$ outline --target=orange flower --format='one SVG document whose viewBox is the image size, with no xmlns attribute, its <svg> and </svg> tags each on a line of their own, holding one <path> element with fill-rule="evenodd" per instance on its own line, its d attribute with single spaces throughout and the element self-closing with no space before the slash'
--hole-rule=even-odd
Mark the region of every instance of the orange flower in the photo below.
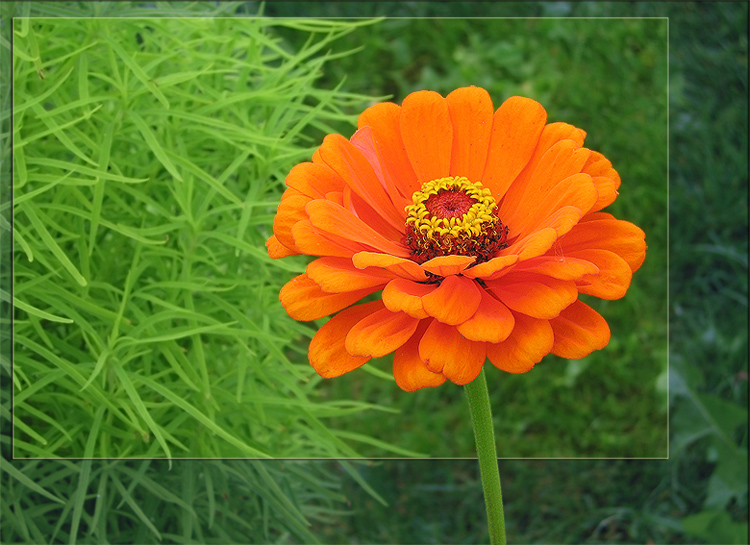
<svg viewBox="0 0 750 545">
<path fill-rule="evenodd" d="M 622 297 L 646 255 L 645 234 L 639 227 L 600 211 L 615 200 L 621 178 L 602 154 L 582 147 L 585 131 L 564 123 L 546 124 L 547 113 L 539 103 L 519 96 L 508 99 L 495 112 L 488 92 L 474 86 L 455 90 L 446 97 L 430 91 L 412 92 L 401 104 L 379 103 L 360 114 L 357 131 L 351 139 L 329 134 L 309 162 L 292 168 L 267 245 L 271 258 L 302 254 L 320 257 L 281 289 L 280 300 L 292 318 L 311 321 L 338 312 L 315 335 L 309 347 L 310 364 L 326 379 L 346 373 L 373 359 L 395 352 L 393 372 L 398 386 L 407 391 L 440 385 L 447 379 L 462 386 L 476 378 L 487 358 L 500 369 L 514 373 L 527 372 L 549 352 L 565 358 L 581 358 L 609 343 L 609 325 L 598 313 L 578 299 L 579 292 L 610 300 Z M 382 289 L 375 301 L 353 304 Z"/>
</svg>

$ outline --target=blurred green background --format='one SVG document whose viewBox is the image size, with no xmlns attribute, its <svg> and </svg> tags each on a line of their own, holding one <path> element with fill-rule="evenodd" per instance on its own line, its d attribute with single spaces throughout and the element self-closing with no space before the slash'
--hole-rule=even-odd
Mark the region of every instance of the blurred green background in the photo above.
<svg viewBox="0 0 750 545">
<path fill-rule="evenodd" d="M 645 420 L 664 421 L 666 313 L 669 317 L 670 460 L 501 460 L 509 543 L 747 543 L 747 4 L 557 3 L 292 3 L 276 2 L 265 5 L 265 15 L 458 17 L 462 20 L 388 20 L 334 43 L 335 52 L 362 45 L 364 50 L 330 63 L 315 87 L 331 89 L 346 75 L 344 91 L 375 96 L 391 94 L 398 100 L 413 89 L 431 88 L 445 93 L 468 82 L 487 87 L 497 102 L 515 93 L 534 97 L 546 105 L 551 120 L 566 120 L 588 131 L 586 145 L 606 154 L 624 180 L 613 213 L 646 229 L 650 254 L 625 299 L 598 307 L 611 324 L 614 344 L 582 365 L 552 360 L 518 379 L 532 387 L 521 396 L 507 374 L 495 373 L 496 432 L 524 457 L 524 437 L 530 436 L 542 446 L 570 422 L 590 422 L 591 407 L 579 402 L 594 391 L 626 391 L 603 408 L 646 429 Z M 8 333 L 4 327 L 1 542 L 161 543 L 481 543 L 487 540 L 478 469 L 472 460 L 385 460 L 355 465 L 332 461 L 238 462 L 98 462 L 10 461 Z M 371 398 L 401 408 L 402 414 L 372 417 L 361 411 L 369 435 L 402 444 L 471 447 L 460 389 L 444 386 L 425 396 L 397 393 L 389 381 L 353 374 L 317 385 L 329 399 Z M 464 19 L 468 17 L 669 17 L 669 306 L 660 294 L 665 288 L 667 206 L 663 199 L 665 95 L 637 92 L 662 87 L 665 67 L 660 48 L 667 27 L 665 19 L 492 21 Z M 621 429 L 597 430 L 592 425 L 570 430 L 571 442 L 549 441 L 574 456 L 587 449 L 616 457 Z M 19 6 L 17 14 L 122 15 L 135 8 L 127 3 L 67 4 Z M 216 4 L 138 6 L 141 12 L 217 14 Z M 417 415 L 437 401 L 446 407 L 433 418 L 445 435 L 422 425 Z M 663 436 L 634 433 L 640 450 L 662 445 Z M 9 138 L 7 75 L 3 73 L 3 139 Z M 227 12 L 257 13 L 257 4 L 223 5 Z M 553 33 L 555 47 L 541 48 L 533 37 Z M 299 47 L 291 33 L 283 37 L 290 52 Z M 589 77 L 569 78 L 573 71 L 589 72 Z M 11 8 L 4 4 L 4 31 Z M 345 121 L 337 129 L 348 135 Z M 9 180 L 3 170 L 3 192 Z M 421 27 L 421 35 L 405 29 Z"/>
</svg>

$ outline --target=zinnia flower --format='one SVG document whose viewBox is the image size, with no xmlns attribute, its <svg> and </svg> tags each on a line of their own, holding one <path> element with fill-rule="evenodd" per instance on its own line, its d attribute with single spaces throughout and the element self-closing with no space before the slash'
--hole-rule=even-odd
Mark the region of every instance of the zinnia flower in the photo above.
<svg viewBox="0 0 750 545">
<path fill-rule="evenodd" d="M 547 113 L 539 103 L 524 97 L 510 97 L 495 112 L 488 92 L 474 86 L 455 90 L 445 98 L 433 91 L 412 92 L 401 104 L 379 103 L 360 114 L 357 131 L 350 139 L 328 134 L 310 162 L 296 165 L 289 174 L 267 246 L 272 259 L 301 253 L 319 257 L 281 289 L 280 300 L 290 316 L 298 320 L 315 320 L 337 312 L 314 336 L 309 346 L 309 362 L 322 377 L 335 377 L 394 351 L 393 373 L 399 387 L 408 391 L 441 385 L 447 379 L 462 386 L 477 377 L 486 359 L 505 372 L 526 373 L 549 352 L 565 358 L 581 358 L 608 344 L 611 332 L 604 318 L 577 297 L 581 293 L 605 299 L 621 299 L 645 257 L 645 234 L 639 227 L 600 211 L 615 200 L 621 178 L 602 154 L 582 147 L 586 132 L 566 123 L 546 123 Z"/>
</svg>

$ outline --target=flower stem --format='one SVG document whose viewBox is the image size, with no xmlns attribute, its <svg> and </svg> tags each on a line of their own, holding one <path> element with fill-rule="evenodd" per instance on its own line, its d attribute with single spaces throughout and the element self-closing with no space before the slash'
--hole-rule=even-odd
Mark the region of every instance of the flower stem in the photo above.
<svg viewBox="0 0 750 545">
<path fill-rule="evenodd" d="M 491 545 L 506 545 L 505 523 L 504 519 L 501 486 L 498 465 L 489 397 L 484 370 L 483 368 L 478 377 L 465 386 L 475 437 L 477 453 L 488 519 L 490 541 Z"/>
</svg>

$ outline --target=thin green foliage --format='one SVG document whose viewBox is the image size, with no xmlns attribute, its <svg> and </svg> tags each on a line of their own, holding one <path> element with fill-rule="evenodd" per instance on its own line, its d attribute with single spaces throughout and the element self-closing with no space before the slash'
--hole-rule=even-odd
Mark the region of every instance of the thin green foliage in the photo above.
<svg viewBox="0 0 750 545">
<path fill-rule="evenodd" d="M 325 513 L 340 512 L 336 507 L 346 500 L 338 491 L 336 472 L 332 464 L 307 462 L 303 468 L 297 461 L 271 465 L 250 461 L 175 461 L 171 470 L 167 463 L 149 460 L 124 462 L 86 460 L 78 464 L 69 462 L 51 463 L 35 461 L 17 464 L 20 469 L 3 461 L 0 465 L 3 490 L 3 542 L 105 543 L 110 542 L 148 543 L 251 543 L 288 542 L 290 535 L 306 543 L 319 543 L 318 539 L 309 531 L 310 520 L 325 520 Z M 31 474 L 40 482 L 28 482 Z M 66 501 L 52 494 L 50 489 L 60 494 Z M 40 497 L 48 498 L 49 502 L 39 502 Z"/>
<path fill-rule="evenodd" d="M 296 344 L 312 331 L 292 322 L 278 303 L 278 291 L 291 272 L 303 271 L 304 261 L 272 262 L 264 249 L 286 172 L 296 162 L 310 158 L 311 148 L 332 125 L 354 121 L 344 110 L 366 97 L 315 87 L 326 63 L 340 55 L 328 52 L 335 40 L 372 21 L 320 22 L 303 30 L 300 22 L 259 19 L 16 19 L 14 78 L 15 201 L 13 230 L 18 244 L 15 259 L 15 457 L 275 457 L 358 456 L 350 444 L 373 439 L 332 435 L 321 420 L 377 408 L 374 404 L 323 402 L 306 383 L 318 381 Z M 276 35 L 278 26 L 307 35 L 303 47 L 292 51 Z M 74 524 L 81 524 L 82 505 L 72 504 Z M 119 490 L 118 478 L 108 484 Z"/>
</svg>

